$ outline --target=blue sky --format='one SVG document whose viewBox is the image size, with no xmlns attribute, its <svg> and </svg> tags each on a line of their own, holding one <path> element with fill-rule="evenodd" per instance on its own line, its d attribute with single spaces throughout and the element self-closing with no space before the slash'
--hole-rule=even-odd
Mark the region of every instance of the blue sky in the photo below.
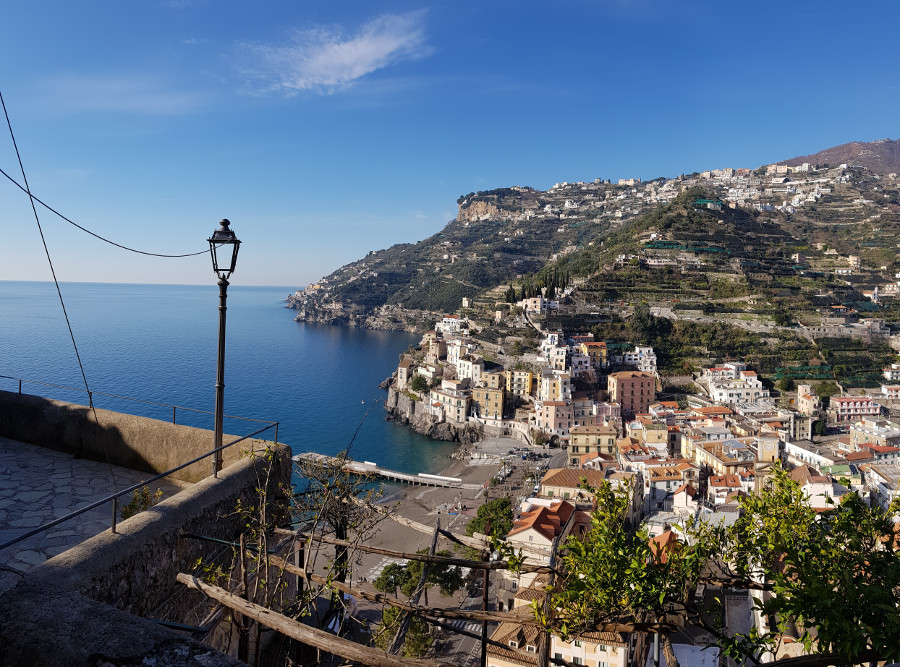
<svg viewBox="0 0 900 667">
<path fill-rule="evenodd" d="M 32 192 L 69 218 L 116 242 L 154 252 L 177 254 L 203 250 L 219 218 L 228 217 L 243 245 L 234 284 L 301 286 L 372 250 L 428 237 L 456 215 L 456 197 L 469 191 L 514 185 L 548 188 L 556 182 L 628 177 L 652 178 L 717 167 L 752 167 L 850 141 L 897 137 L 898 57 L 892 30 L 900 18 L 900 3 L 601 0 L 408 2 L 238 2 L 230 0 L 32 1 L 5 6 L 0 85 Z M 207 255 L 180 260 L 142 257 L 101 244 L 38 207 L 57 277 L 65 281 L 201 283 L 214 281 Z M 49 280 L 50 274 L 28 198 L 0 177 L 0 279 Z M 0 137 L 0 168 L 21 182 L 16 155 L 4 124 Z"/>
</svg>

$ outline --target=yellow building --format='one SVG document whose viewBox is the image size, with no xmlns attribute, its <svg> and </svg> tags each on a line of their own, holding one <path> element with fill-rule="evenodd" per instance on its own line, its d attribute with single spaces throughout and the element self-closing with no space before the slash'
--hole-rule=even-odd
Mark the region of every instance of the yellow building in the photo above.
<svg viewBox="0 0 900 667">
<path fill-rule="evenodd" d="M 505 370 L 506 391 L 512 394 L 523 398 L 527 398 L 531 397 L 534 391 L 535 381 L 535 375 L 529 371 L 521 370 Z"/>
<path fill-rule="evenodd" d="M 570 440 L 569 451 L 571 464 L 577 466 L 581 455 L 591 453 L 616 454 L 616 446 L 617 432 L 615 428 L 604 426 L 590 425 L 574 426 L 570 431 Z"/>
<path fill-rule="evenodd" d="M 502 371 L 497 371 L 495 372 L 486 372 L 481 375 L 481 380 L 487 388 L 495 389 L 506 388 L 506 374 Z"/>
<path fill-rule="evenodd" d="M 605 342 L 581 342 L 578 346 L 580 350 L 590 358 L 591 364 L 594 368 L 605 367 L 608 363 L 608 350 Z"/>
<path fill-rule="evenodd" d="M 472 390 L 472 407 L 474 414 L 482 418 L 499 419 L 503 419 L 503 411 L 505 394 L 505 390 L 502 388 L 479 387 Z"/>
</svg>

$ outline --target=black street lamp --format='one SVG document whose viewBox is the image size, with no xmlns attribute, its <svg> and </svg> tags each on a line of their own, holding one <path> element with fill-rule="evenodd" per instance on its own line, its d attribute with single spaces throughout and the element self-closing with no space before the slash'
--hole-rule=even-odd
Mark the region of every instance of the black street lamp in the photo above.
<svg viewBox="0 0 900 667">
<path fill-rule="evenodd" d="M 215 407 L 214 448 L 217 450 L 213 458 L 213 475 L 216 476 L 222 465 L 223 416 L 225 337 L 226 315 L 226 305 L 228 278 L 234 272 L 240 244 L 234 233 L 229 227 L 230 223 L 227 219 L 222 219 L 220 226 L 208 240 L 214 271 L 219 278 L 219 330 Z"/>
</svg>

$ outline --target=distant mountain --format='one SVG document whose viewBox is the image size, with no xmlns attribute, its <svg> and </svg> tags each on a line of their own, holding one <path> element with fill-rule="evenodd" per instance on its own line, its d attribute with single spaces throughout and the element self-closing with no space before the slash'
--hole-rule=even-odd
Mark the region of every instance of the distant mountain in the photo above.
<svg viewBox="0 0 900 667">
<path fill-rule="evenodd" d="M 840 164 L 847 164 L 851 166 L 862 166 L 874 173 L 881 175 L 892 173 L 900 173 L 900 140 L 885 139 L 872 142 L 852 142 L 829 148 L 811 155 L 797 157 L 778 163 L 790 166 L 798 166 L 804 163 L 816 164 L 820 165 L 827 164 L 834 167 Z"/>
<path fill-rule="evenodd" d="M 900 172 L 900 141 L 886 140 L 868 143 L 851 143 L 788 161 L 785 169 L 717 169 L 666 179 L 558 183 L 545 191 L 520 185 L 460 195 L 457 216 L 436 234 L 422 240 L 373 251 L 326 276 L 288 300 L 301 320 L 383 328 L 420 328 L 423 321 L 461 308 L 490 313 L 512 290 L 519 294 L 577 284 L 585 307 L 596 311 L 595 304 L 616 302 L 703 303 L 710 298 L 735 298 L 759 293 L 760 286 L 776 285 L 763 301 L 811 282 L 815 294 L 834 285 L 815 281 L 832 276 L 852 276 L 853 288 L 872 287 L 900 270 L 896 239 L 900 238 L 900 180 L 883 175 Z M 868 272 L 847 268 L 851 254 Z M 792 167 L 809 161 L 810 168 Z"/>
</svg>

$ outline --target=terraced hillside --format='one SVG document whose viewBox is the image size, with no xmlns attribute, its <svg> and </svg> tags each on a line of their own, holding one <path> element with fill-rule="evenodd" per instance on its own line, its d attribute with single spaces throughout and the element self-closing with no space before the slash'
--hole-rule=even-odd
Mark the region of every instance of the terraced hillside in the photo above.
<svg viewBox="0 0 900 667">
<path fill-rule="evenodd" d="M 372 252 L 326 276 L 292 301 L 303 319 L 370 325 L 372 316 L 381 316 L 379 326 L 415 327 L 413 322 L 460 309 L 465 297 L 487 311 L 509 287 L 540 289 L 552 273 L 570 275 L 580 286 L 568 295 L 576 308 L 618 301 L 723 307 L 775 317 L 788 310 L 793 318 L 815 306 L 810 299 L 818 293 L 836 302 L 863 300 L 862 291 L 891 280 L 900 267 L 896 247 L 900 234 L 900 180 L 850 165 L 824 168 L 771 166 L 752 171 L 728 169 L 642 183 L 561 183 L 545 191 L 522 186 L 461 195 L 458 216 L 438 233 L 421 241 Z M 744 304 L 728 306 L 728 299 L 744 299 Z"/>
</svg>

